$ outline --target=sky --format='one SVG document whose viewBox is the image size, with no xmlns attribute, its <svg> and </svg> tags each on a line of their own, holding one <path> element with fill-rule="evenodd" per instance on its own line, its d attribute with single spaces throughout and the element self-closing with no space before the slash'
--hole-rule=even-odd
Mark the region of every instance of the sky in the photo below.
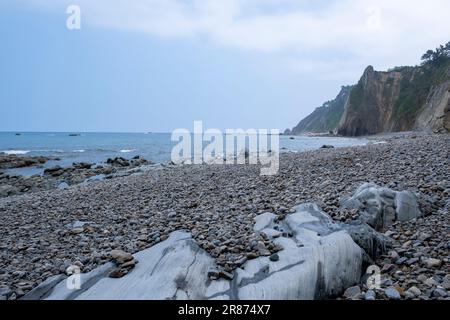
<svg viewBox="0 0 450 320">
<path fill-rule="evenodd" d="M 177 128 L 192 129 L 194 120 L 202 120 L 206 128 L 280 129 L 291 128 L 316 108 L 337 95 L 341 86 L 356 83 L 369 64 L 380 70 L 402 65 L 417 65 L 423 52 L 450 41 L 448 19 L 450 1 L 446 0 L 378 0 L 94 0 L 1 0 L 0 5 L 0 131 L 169 132 Z M 81 29 L 67 29 L 67 8 L 75 4 L 80 10 Z"/>
</svg>

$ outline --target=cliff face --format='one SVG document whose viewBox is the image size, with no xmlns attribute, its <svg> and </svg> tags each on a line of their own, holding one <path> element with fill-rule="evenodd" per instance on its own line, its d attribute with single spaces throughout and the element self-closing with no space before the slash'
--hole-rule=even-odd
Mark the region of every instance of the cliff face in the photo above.
<svg viewBox="0 0 450 320">
<path fill-rule="evenodd" d="M 449 130 L 448 126 L 449 116 L 448 111 L 450 83 L 450 64 L 447 63 L 439 66 L 427 65 L 419 67 L 406 67 L 387 72 L 377 72 L 371 67 L 367 68 L 358 84 L 352 90 L 338 129 L 339 135 L 354 136 L 387 132 L 397 132 L 418 129 L 422 130 L 443 131 Z"/>
<path fill-rule="evenodd" d="M 446 81 L 446 82 L 433 88 L 430 92 L 423 110 L 418 117 L 415 124 L 415 129 L 422 130 L 429 130 L 430 128 L 435 132 L 450 132 L 450 81 Z"/>
<path fill-rule="evenodd" d="M 402 131 L 401 124 L 394 120 L 394 108 L 392 108 L 398 98 L 400 91 L 400 84 L 403 77 L 400 72 L 377 72 L 370 66 L 365 71 L 361 79 L 352 91 L 339 124 L 338 133 L 342 135 L 353 136 L 382 132 L 395 131 Z"/>
<path fill-rule="evenodd" d="M 336 99 L 315 110 L 312 114 L 300 122 L 298 126 L 293 129 L 293 134 L 299 134 L 307 132 L 325 132 L 336 130 L 338 134 L 346 136 L 356 136 L 398 131 L 421 130 L 439 132 L 450 132 L 450 58 L 438 64 L 427 64 L 415 67 L 402 67 L 386 72 L 377 72 L 370 65 L 365 71 L 359 82 L 354 86 L 344 88 Z"/>
<path fill-rule="evenodd" d="M 301 121 L 297 126 L 292 129 L 291 134 L 296 135 L 307 132 L 316 133 L 322 133 L 336 130 L 343 114 L 352 88 L 352 86 L 343 86 L 338 96 L 334 100 L 326 102 L 322 106 L 318 108 L 310 115 Z"/>
</svg>

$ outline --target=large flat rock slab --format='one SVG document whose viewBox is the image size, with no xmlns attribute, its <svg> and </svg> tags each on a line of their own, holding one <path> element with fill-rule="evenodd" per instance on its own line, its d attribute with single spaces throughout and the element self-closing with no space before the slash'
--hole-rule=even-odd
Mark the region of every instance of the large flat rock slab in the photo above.
<svg viewBox="0 0 450 320">
<path fill-rule="evenodd" d="M 172 233 L 168 239 L 155 246 L 133 255 L 139 262 L 131 272 L 122 278 L 118 279 L 108 278 L 108 272 L 115 267 L 112 263 L 104 265 L 86 274 L 81 275 L 81 289 L 70 289 L 74 275 L 55 284 L 51 281 L 43 287 L 38 287 L 27 296 L 28 299 L 56 299 L 103 300 L 107 299 L 122 300 L 148 300 L 187 299 L 192 300 L 215 299 L 251 300 L 260 299 L 280 300 L 284 299 L 320 299 L 335 296 L 350 286 L 359 282 L 362 273 L 363 251 L 352 239 L 348 232 L 335 223 L 313 203 L 296 207 L 296 212 L 287 216 L 284 221 L 275 222 L 276 215 L 266 214 L 256 219 L 255 231 L 278 236 L 272 240 L 283 248 L 275 259 L 266 256 L 248 261 L 240 268 L 235 270 L 232 280 L 221 279 L 211 280 L 208 274 L 210 270 L 219 270 L 214 259 L 205 251 L 198 246 L 189 233 L 180 231 Z M 280 232 L 291 237 L 279 237 Z"/>
</svg>

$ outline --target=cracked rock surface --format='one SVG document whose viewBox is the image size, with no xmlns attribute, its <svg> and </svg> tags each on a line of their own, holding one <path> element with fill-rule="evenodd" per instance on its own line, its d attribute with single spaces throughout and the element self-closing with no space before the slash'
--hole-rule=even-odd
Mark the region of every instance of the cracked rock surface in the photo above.
<svg viewBox="0 0 450 320">
<path fill-rule="evenodd" d="M 140 262 L 131 272 L 121 279 L 112 279 L 107 277 L 108 270 L 112 268 L 111 264 L 106 264 L 82 276 L 80 289 L 69 289 L 74 276 L 62 280 L 56 284 L 52 280 L 37 288 L 24 298 L 29 299 L 78 299 L 99 300 L 110 299 L 129 300 L 152 299 L 240 299 L 244 300 L 265 299 L 319 299 L 337 295 L 347 287 L 358 282 L 360 277 L 363 256 L 362 251 L 354 242 L 347 232 L 335 225 L 331 219 L 314 204 L 306 204 L 295 207 L 295 213 L 288 215 L 284 221 L 275 222 L 275 215 L 264 214 L 256 218 L 255 229 L 273 239 L 275 243 L 283 248 L 275 261 L 269 257 L 262 257 L 247 262 L 240 268 L 236 269 L 231 279 L 210 280 L 209 271 L 218 268 L 213 258 L 194 241 L 189 233 L 181 231 L 173 232 L 168 239 L 149 249 L 136 253 L 133 257 Z M 279 236 L 272 238 L 276 232 L 290 233 L 290 237 Z"/>
</svg>

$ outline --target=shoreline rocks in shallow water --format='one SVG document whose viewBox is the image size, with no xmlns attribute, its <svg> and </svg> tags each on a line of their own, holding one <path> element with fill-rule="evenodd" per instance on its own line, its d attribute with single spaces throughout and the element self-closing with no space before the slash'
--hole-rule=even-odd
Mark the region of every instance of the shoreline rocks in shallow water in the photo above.
<svg viewBox="0 0 450 320">
<path fill-rule="evenodd" d="M 95 166 L 95 164 L 82 162 L 75 162 L 69 167 L 62 167 L 58 165 L 44 169 L 42 175 L 37 174 L 32 176 L 11 175 L 0 171 L 0 198 L 41 191 L 45 190 L 60 189 L 65 189 L 70 186 L 93 182 L 130 175 L 137 172 L 146 166 L 151 166 L 152 162 L 137 156 L 130 160 L 122 159 L 128 164 L 125 166 L 118 166 L 114 164 L 106 166 Z M 21 165 L 21 163 L 27 163 L 31 166 L 36 166 L 35 162 L 44 163 L 49 159 L 41 157 L 28 157 L 6 156 L 14 160 L 12 166 Z M 36 158 L 33 163 L 28 160 Z M 0 164 L 3 157 L 0 156 Z"/>
<path fill-rule="evenodd" d="M 152 162 L 142 158 L 140 156 L 136 156 L 129 160 L 121 157 L 117 157 L 112 159 L 111 158 L 107 159 L 106 163 L 114 167 L 137 167 L 143 165 L 155 164 Z"/>
<path fill-rule="evenodd" d="M 26 167 L 39 166 L 44 164 L 50 159 L 42 156 L 34 157 L 25 156 L 9 155 L 0 155 L 0 169 L 5 169 L 22 168 Z"/>
</svg>

